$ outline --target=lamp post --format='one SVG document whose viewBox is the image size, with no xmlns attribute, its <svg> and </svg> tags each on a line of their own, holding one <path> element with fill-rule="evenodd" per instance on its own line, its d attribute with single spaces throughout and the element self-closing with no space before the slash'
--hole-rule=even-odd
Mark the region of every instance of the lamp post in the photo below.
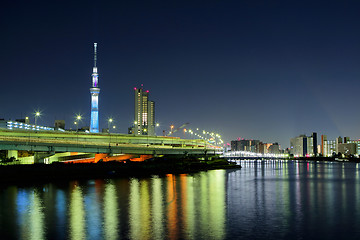
<svg viewBox="0 0 360 240">
<path fill-rule="evenodd" d="M 155 128 L 156 126 L 155 131 L 155 135 L 157 135 L 156 132 L 156 128 L 160 126 L 160 124 L 158 123 L 156 123 Z"/>
<path fill-rule="evenodd" d="M 145 129 L 143 130 L 145 135 L 146 135 L 147 143 L 147 147 L 149 147 L 148 139 L 148 135 L 147 128 L 143 128 Z"/>
<path fill-rule="evenodd" d="M 169 132 L 171 133 L 170 136 L 173 132 L 174 125 L 171 125 L 170 127 L 171 131 Z"/>
<path fill-rule="evenodd" d="M 110 117 L 108 120 L 108 132 L 110 135 L 110 130 L 111 124 L 113 121 L 112 117 L 111 119 Z"/>
<path fill-rule="evenodd" d="M 76 133 L 78 131 L 78 127 L 77 124 L 79 124 L 75 121 L 74 120 L 74 124 L 76 127 Z"/>
<path fill-rule="evenodd" d="M 35 115 L 35 127 L 37 124 L 37 120 L 41 115 L 42 114 L 38 111 L 36 111 L 34 115 Z"/>
<path fill-rule="evenodd" d="M 80 123 L 82 119 L 82 116 L 79 114 L 78 113 L 75 117 L 75 121 L 74 124 L 76 125 L 76 129 L 77 133 L 78 131 L 79 126 L 78 126 Z"/>
</svg>

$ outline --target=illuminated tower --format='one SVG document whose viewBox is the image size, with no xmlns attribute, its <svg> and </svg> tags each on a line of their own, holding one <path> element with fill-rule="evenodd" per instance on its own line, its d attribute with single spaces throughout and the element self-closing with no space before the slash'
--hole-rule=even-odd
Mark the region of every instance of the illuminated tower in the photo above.
<svg viewBox="0 0 360 240">
<path fill-rule="evenodd" d="M 92 87 L 90 88 L 91 98 L 91 117 L 90 128 L 90 132 L 98 133 L 99 131 L 99 119 L 98 98 L 100 90 L 100 88 L 98 88 L 98 76 L 96 63 L 97 59 L 97 43 L 94 43 L 94 64 L 92 76 Z"/>
</svg>

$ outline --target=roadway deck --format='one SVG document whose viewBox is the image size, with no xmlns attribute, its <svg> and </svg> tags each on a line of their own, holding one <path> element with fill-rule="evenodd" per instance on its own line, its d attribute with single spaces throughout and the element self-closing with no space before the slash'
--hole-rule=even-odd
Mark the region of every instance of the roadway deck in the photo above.
<svg viewBox="0 0 360 240">
<path fill-rule="evenodd" d="M 146 136 L 138 136 L 122 134 L 111 134 L 93 133 L 73 132 L 41 131 L 14 130 L 0 129 L 0 150 L 20 150 L 40 152 L 76 152 L 97 153 L 120 154 L 149 154 L 153 155 L 170 154 L 220 154 L 220 148 L 209 144 L 205 141 L 200 139 L 183 139 L 172 137 Z"/>
</svg>

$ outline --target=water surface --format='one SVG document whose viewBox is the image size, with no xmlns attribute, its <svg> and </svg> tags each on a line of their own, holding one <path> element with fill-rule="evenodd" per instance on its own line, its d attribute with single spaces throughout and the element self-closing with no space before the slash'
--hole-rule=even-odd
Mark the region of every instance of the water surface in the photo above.
<svg viewBox="0 0 360 240">
<path fill-rule="evenodd" d="M 1 239 L 166 239 L 337 239 L 360 239 L 360 191 L 359 164 L 350 163 L 275 161 L 253 161 L 242 161 L 243 168 L 239 170 L 215 170 L 193 174 L 154 176 L 150 178 L 129 178 L 105 180 L 72 181 L 56 183 L 0 186 L 0 227 Z"/>
</svg>

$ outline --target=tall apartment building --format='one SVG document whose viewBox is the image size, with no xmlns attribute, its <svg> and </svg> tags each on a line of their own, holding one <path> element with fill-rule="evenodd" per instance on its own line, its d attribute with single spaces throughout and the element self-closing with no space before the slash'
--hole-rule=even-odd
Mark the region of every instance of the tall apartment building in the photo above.
<svg viewBox="0 0 360 240">
<path fill-rule="evenodd" d="M 321 138 L 321 152 L 324 157 L 328 157 L 333 155 L 333 153 L 337 153 L 338 150 L 337 147 L 339 139 L 335 140 L 327 140 L 327 135 L 322 135 Z"/>
<path fill-rule="evenodd" d="M 135 92 L 134 98 L 135 102 L 134 111 L 134 125 L 131 130 L 131 134 L 132 133 L 136 135 L 155 135 L 155 102 L 153 101 L 149 101 L 149 92 L 148 90 L 144 91 L 142 87 L 140 88 L 134 88 L 134 94 Z"/>
<path fill-rule="evenodd" d="M 355 149 L 355 154 L 359 155 L 360 157 L 360 140 L 348 140 L 348 138 L 346 143 L 349 144 L 347 143 L 351 144 L 355 144 L 356 148 Z"/>
<path fill-rule="evenodd" d="M 292 154 L 295 156 L 301 157 L 308 156 L 316 156 L 318 155 L 317 146 L 317 133 L 313 132 L 311 136 L 300 135 L 300 136 L 293 138 L 290 139 L 290 154 Z"/>
<path fill-rule="evenodd" d="M 329 157 L 335 154 L 341 153 L 346 154 L 351 154 L 355 155 L 355 154 L 359 155 L 360 153 L 360 140 L 350 140 L 350 138 L 349 137 L 345 137 L 343 138 L 339 136 L 334 140 L 327 140 L 327 136 L 326 135 L 322 135 L 321 140 L 321 145 L 322 153 L 324 157 Z"/>
</svg>

